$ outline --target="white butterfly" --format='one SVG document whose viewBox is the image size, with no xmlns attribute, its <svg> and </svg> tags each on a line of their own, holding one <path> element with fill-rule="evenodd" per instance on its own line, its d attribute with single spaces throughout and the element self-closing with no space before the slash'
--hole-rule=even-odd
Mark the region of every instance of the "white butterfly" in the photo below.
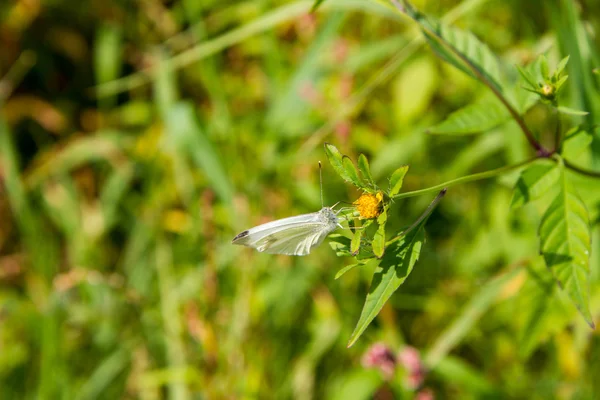
<svg viewBox="0 0 600 400">
<path fill-rule="evenodd" d="M 341 226 L 336 212 L 329 207 L 323 207 L 320 211 L 281 219 L 260 225 L 240 233 L 232 240 L 233 244 L 245 245 L 266 253 L 275 254 L 296 255 L 300 256 L 309 254 L 312 248 L 322 243 L 326 236 Z"/>
</svg>

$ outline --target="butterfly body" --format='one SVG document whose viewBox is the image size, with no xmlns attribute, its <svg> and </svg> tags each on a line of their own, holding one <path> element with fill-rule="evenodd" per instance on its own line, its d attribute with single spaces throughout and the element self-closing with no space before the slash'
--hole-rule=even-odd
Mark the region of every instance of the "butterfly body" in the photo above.
<svg viewBox="0 0 600 400">
<path fill-rule="evenodd" d="M 296 255 L 300 256 L 309 254 L 312 249 L 322 243 L 328 235 L 340 226 L 337 214 L 329 207 L 323 207 L 320 211 L 282 219 L 263 224 L 242 232 L 233 239 L 232 243 L 254 248 L 261 252 L 275 254 Z"/>
</svg>

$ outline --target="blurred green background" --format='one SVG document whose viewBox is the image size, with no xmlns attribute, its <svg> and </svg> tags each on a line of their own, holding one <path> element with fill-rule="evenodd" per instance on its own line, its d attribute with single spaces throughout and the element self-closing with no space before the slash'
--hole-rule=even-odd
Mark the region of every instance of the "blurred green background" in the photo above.
<svg viewBox="0 0 600 400">
<path fill-rule="evenodd" d="M 473 136 L 430 136 L 424 130 L 475 98 L 487 96 L 485 88 L 436 58 L 424 44 L 415 26 L 382 1 L 326 0 L 316 14 L 309 14 L 312 1 L 76 0 L 11 0 L 0 5 L 0 343 L 0 399 L 192 399 L 295 398 L 299 399 L 484 398 L 593 399 L 600 395 L 600 335 L 590 329 L 548 277 L 539 258 L 536 231 L 543 207 L 534 203 L 517 212 L 508 212 L 514 175 L 452 188 L 427 223 L 427 242 L 415 270 L 354 347 L 345 348 L 366 296 L 373 268 L 370 264 L 334 280 L 335 272 L 352 261 L 337 258 L 326 243 L 305 257 L 270 256 L 229 244 L 236 233 L 259 223 L 320 209 L 318 160 L 326 161 L 322 144 L 329 141 L 354 159 L 361 151 L 369 157 L 374 175 L 385 187 L 385 176 L 402 164 L 411 164 L 404 191 L 428 187 L 456 177 L 521 161 L 531 155 L 526 141 L 513 123 Z M 565 123 L 600 123 L 597 74 L 600 4 L 595 1 L 420 0 L 414 5 L 477 35 L 509 64 L 525 64 L 544 52 L 554 61 L 570 53 L 567 104 L 591 113 Z M 383 342 L 395 353 L 410 346 L 418 349 L 427 372 L 419 388 L 407 384 L 408 369 L 399 364 L 392 379 L 360 362 L 365 352 L 375 342 Z M 356 199 L 360 194 L 339 179 L 325 161 L 323 171 L 325 205 Z M 392 210 L 390 230 L 412 223 L 432 199 L 426 196 L 399 201 Z M 596 222 L 593 238 L 591 307 L 597 323 L 600 309 L 598 231 Z M 600 206 L 599 182 L 581 177 L 579 188 L 594 221 L 598 222 Z M 552 129 L 554 122 L 541 105 L 526 117 L 537 132 Z M 592 166 L 600 157 L 599 146 L 579 162 Z"/>
</svg>

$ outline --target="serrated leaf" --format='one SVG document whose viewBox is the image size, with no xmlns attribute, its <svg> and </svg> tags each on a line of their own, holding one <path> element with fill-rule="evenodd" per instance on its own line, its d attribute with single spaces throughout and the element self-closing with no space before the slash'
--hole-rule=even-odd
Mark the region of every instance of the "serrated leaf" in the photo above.
<svg viewBox="0 0 600 400">
<path fill-rule="evenodd" d="M 362 266 L 366 264 L 366 262 L 360 262 L 352 264 L 346 266 L 341 269 L 336 273 L 335 277 L 336 281 L 338 279 L 346 273 L 353 269 L 357 267 Z"/>
<path fill-rule="evenodd" d="M 565 156 L 566 158 L 573 159 L 579 156 L 583 151 L 588 150 L 593 140 L 593 136 L 586 131 L 582 130 L 576 127 L 574 133 L 568 133 L 562 145 L 561 154 Z"/>
<path fill-rule="evenodd" d="M 511 203 L 511 208 L 518 208 L 531 201 L 538 199 L 550 189 L 555 186 L 560 176 L 560 169 L 556 164 L 549 162 L 534 164 L 522 172 L 515 186 Z"/>
<path fill-rule="evenodd" d="M 457 135 L 478 133 L 486 131 L 493 128 L 506 121 L 510 118 L 510 114 L 500 102 L 493 100 L 488 100 L 471 104 L 450 114 L 444 121 L 432 127 L 427 129 L 427 132 L 433 134 L 452 134 Z"/>
<path fill-rule="evenodd" d="M 585 205 L 567 179 L 564 167 L 560 166 L 560 177 L 558 181 L 559 193 L 549 207 L 543 217 L 539 228 L 540 242 L 540 251 L 544 258 L 546 265 L 589 325 L 593 328 L 594 324 L 589 309 L 589 259 L 591 247 L 589 217 Z"/>
<path fill-rule="evenodd" d="M 403 180 L 409 168 L 409 165 L 404 165 L 393 172 L 390 178 L 389 185 L 389 196 L 392 197 L 399 193 L 401 189 L 403 184 Z"/>
<path fill-rule="evenodd" d="M 359 176 L 356 167 L 349 157 L 343 155 L 342 160 L 342 164 L 344 168 L 346 175 L 349 180 L 349 182 L 353 184 L 359 188 L 364 188 L 366 187 Z"/>
<path fill-rule="evenodd" d="M 349 340 L 348 347 L 352 346 L 361 335 L 376 316 L 390 297 L 404 282 L 411 272 L 419 256 L 424 239 L 424 225 L 426 218 L 417 227 L 408 233 L 397 242 L 389 246 L 385 254 L 381 260 L 374 273 L 370 289 L 358 322 Z"/>
<path fill-rule="evenodd" d="M 410 17 L 419 24 L 427 41 L 436 54 L 446 61 L 475 79 L 481 81 L 481 77 L 498 90 L 503 92 L 503 79 L 499 60 L 490 49 L 472 34 L 454 27 L 447 26 L 432 18 L 426 18 L 405 1 L 403 1 L 404 8 Z"/>
<path fill-rule="evenodd" d="M 385 227 L 387 220 L 387 211 L 384 209 L 378 217 L 377 221 L 379 225 L 377 230 L 374 235 L 372 242 L 372 247 L 374 255 L 378 258 L 380 258 L 383 256 L 385 249 Z"/>
<path fill-rule="evenodd" d="M 363 178 L 376 190 L 377 188 L 374 180 L 371 173 L 369 164 L 367 159 L 365 155 L 364 154 L 360 154 L 358 158 L 358 167 Z"/>
<path fill-rule="evenodd" d="M 584 116 L 589 114 L 589 112 L 585 111 L 578 110 L 562 106 L 557 107 L 557 109 L 560 113 L 569 115 L 580 116 Z"/>
</svg>

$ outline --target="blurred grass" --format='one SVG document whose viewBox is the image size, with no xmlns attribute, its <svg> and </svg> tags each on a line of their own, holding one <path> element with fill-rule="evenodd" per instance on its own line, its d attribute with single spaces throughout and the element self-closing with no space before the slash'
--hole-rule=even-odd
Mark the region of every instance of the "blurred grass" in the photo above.
<svg viewBox="0 0 600 400">
<path fill-rule="evenodd" d="M 531 325 L 530 297 L 545 292 L 537 280 L 537 227 L 543 205 L 533 203 L 514 213 L 509 212 L 510 190 L 516 175 L 454 187 L 429 219 L 423 253 L 411 276 L 353 348 L 345 348 L 368 290 L 372 267 L 355 268 L 336 281 L 335 273 L 350 261 L 336 258 L 325 243 L 306 258 L 265 255 L 229 244 L 238 231 L 272 219 L 313 211 L 320 207 L 318 161 L 325 158 L 321 145 L 326 139 L 354 158 L 365 152 L 377 180 L 402 164 L 411 164 L 403 190 L 416 190 L 467 174 L 521 161 L 530 154 L 526 143 L 511 123 L 479 137 L 431 137 L 423 132 L 455 110 L 484 95 L 486 90 L 432 56 L 430 49 L 421 48 L 417 33 L 383 1 L 324 1 L 316 15 L 307 13 L 313 2 L 253 1 L 236 2 L 150 1 L 132 5 L 112 0 L 90 6 L 62 0 L 49 3 L 16 1 L 0 5 L 0 89 L 1 109 L 0 129 L 0 399 L 55 398 L 368 398 L 397 390 L 398 382 L 388 385 L 377 372 L 361 367 L 361 355 L 372 342 L 384 341 L 395 349 L 408 344 L 419 349 L 432 369 L 424 384 L 440 398 L 593 398 L 597 392 L 598 334 L 585 329 L 559 290 L 552 293 L 538 325 Z M 567 105 L 590 111 L 584 122 L 598 125 L 597 94 L 597 37 L 588 33 L 598 29 L 600 7 L 592 2 L 446 1 L 436 3 L 417 1 L 416 6 L 472 31 L 510 64 L 529 62 L 543 48 L 554 61 L 570 53 Z M 401 200 L 387 222 L 392 230 L 411 223 L 431 201 L 427 197 Z M 323 173 L 325 202 L 352 201 L 358 196 L 325 165 Z M 593 220 L 600 218 L 600 198 L 595 181 L 582 178 L 579 185 Z M 592 310 L 598 316 L 599 239 L 595 227 L 592 258 Z M 553 120 L 538 106 L 526 118 L 539 131 L 554 129 Z M 26 63 L 7 74 L 21 54 L 35 54 L 36 65 Z M 581 162 L 596 162 L 599 154 L 597 145 Z M 104 95 L 90 98 L 91 87 Z"/>
</svg>

